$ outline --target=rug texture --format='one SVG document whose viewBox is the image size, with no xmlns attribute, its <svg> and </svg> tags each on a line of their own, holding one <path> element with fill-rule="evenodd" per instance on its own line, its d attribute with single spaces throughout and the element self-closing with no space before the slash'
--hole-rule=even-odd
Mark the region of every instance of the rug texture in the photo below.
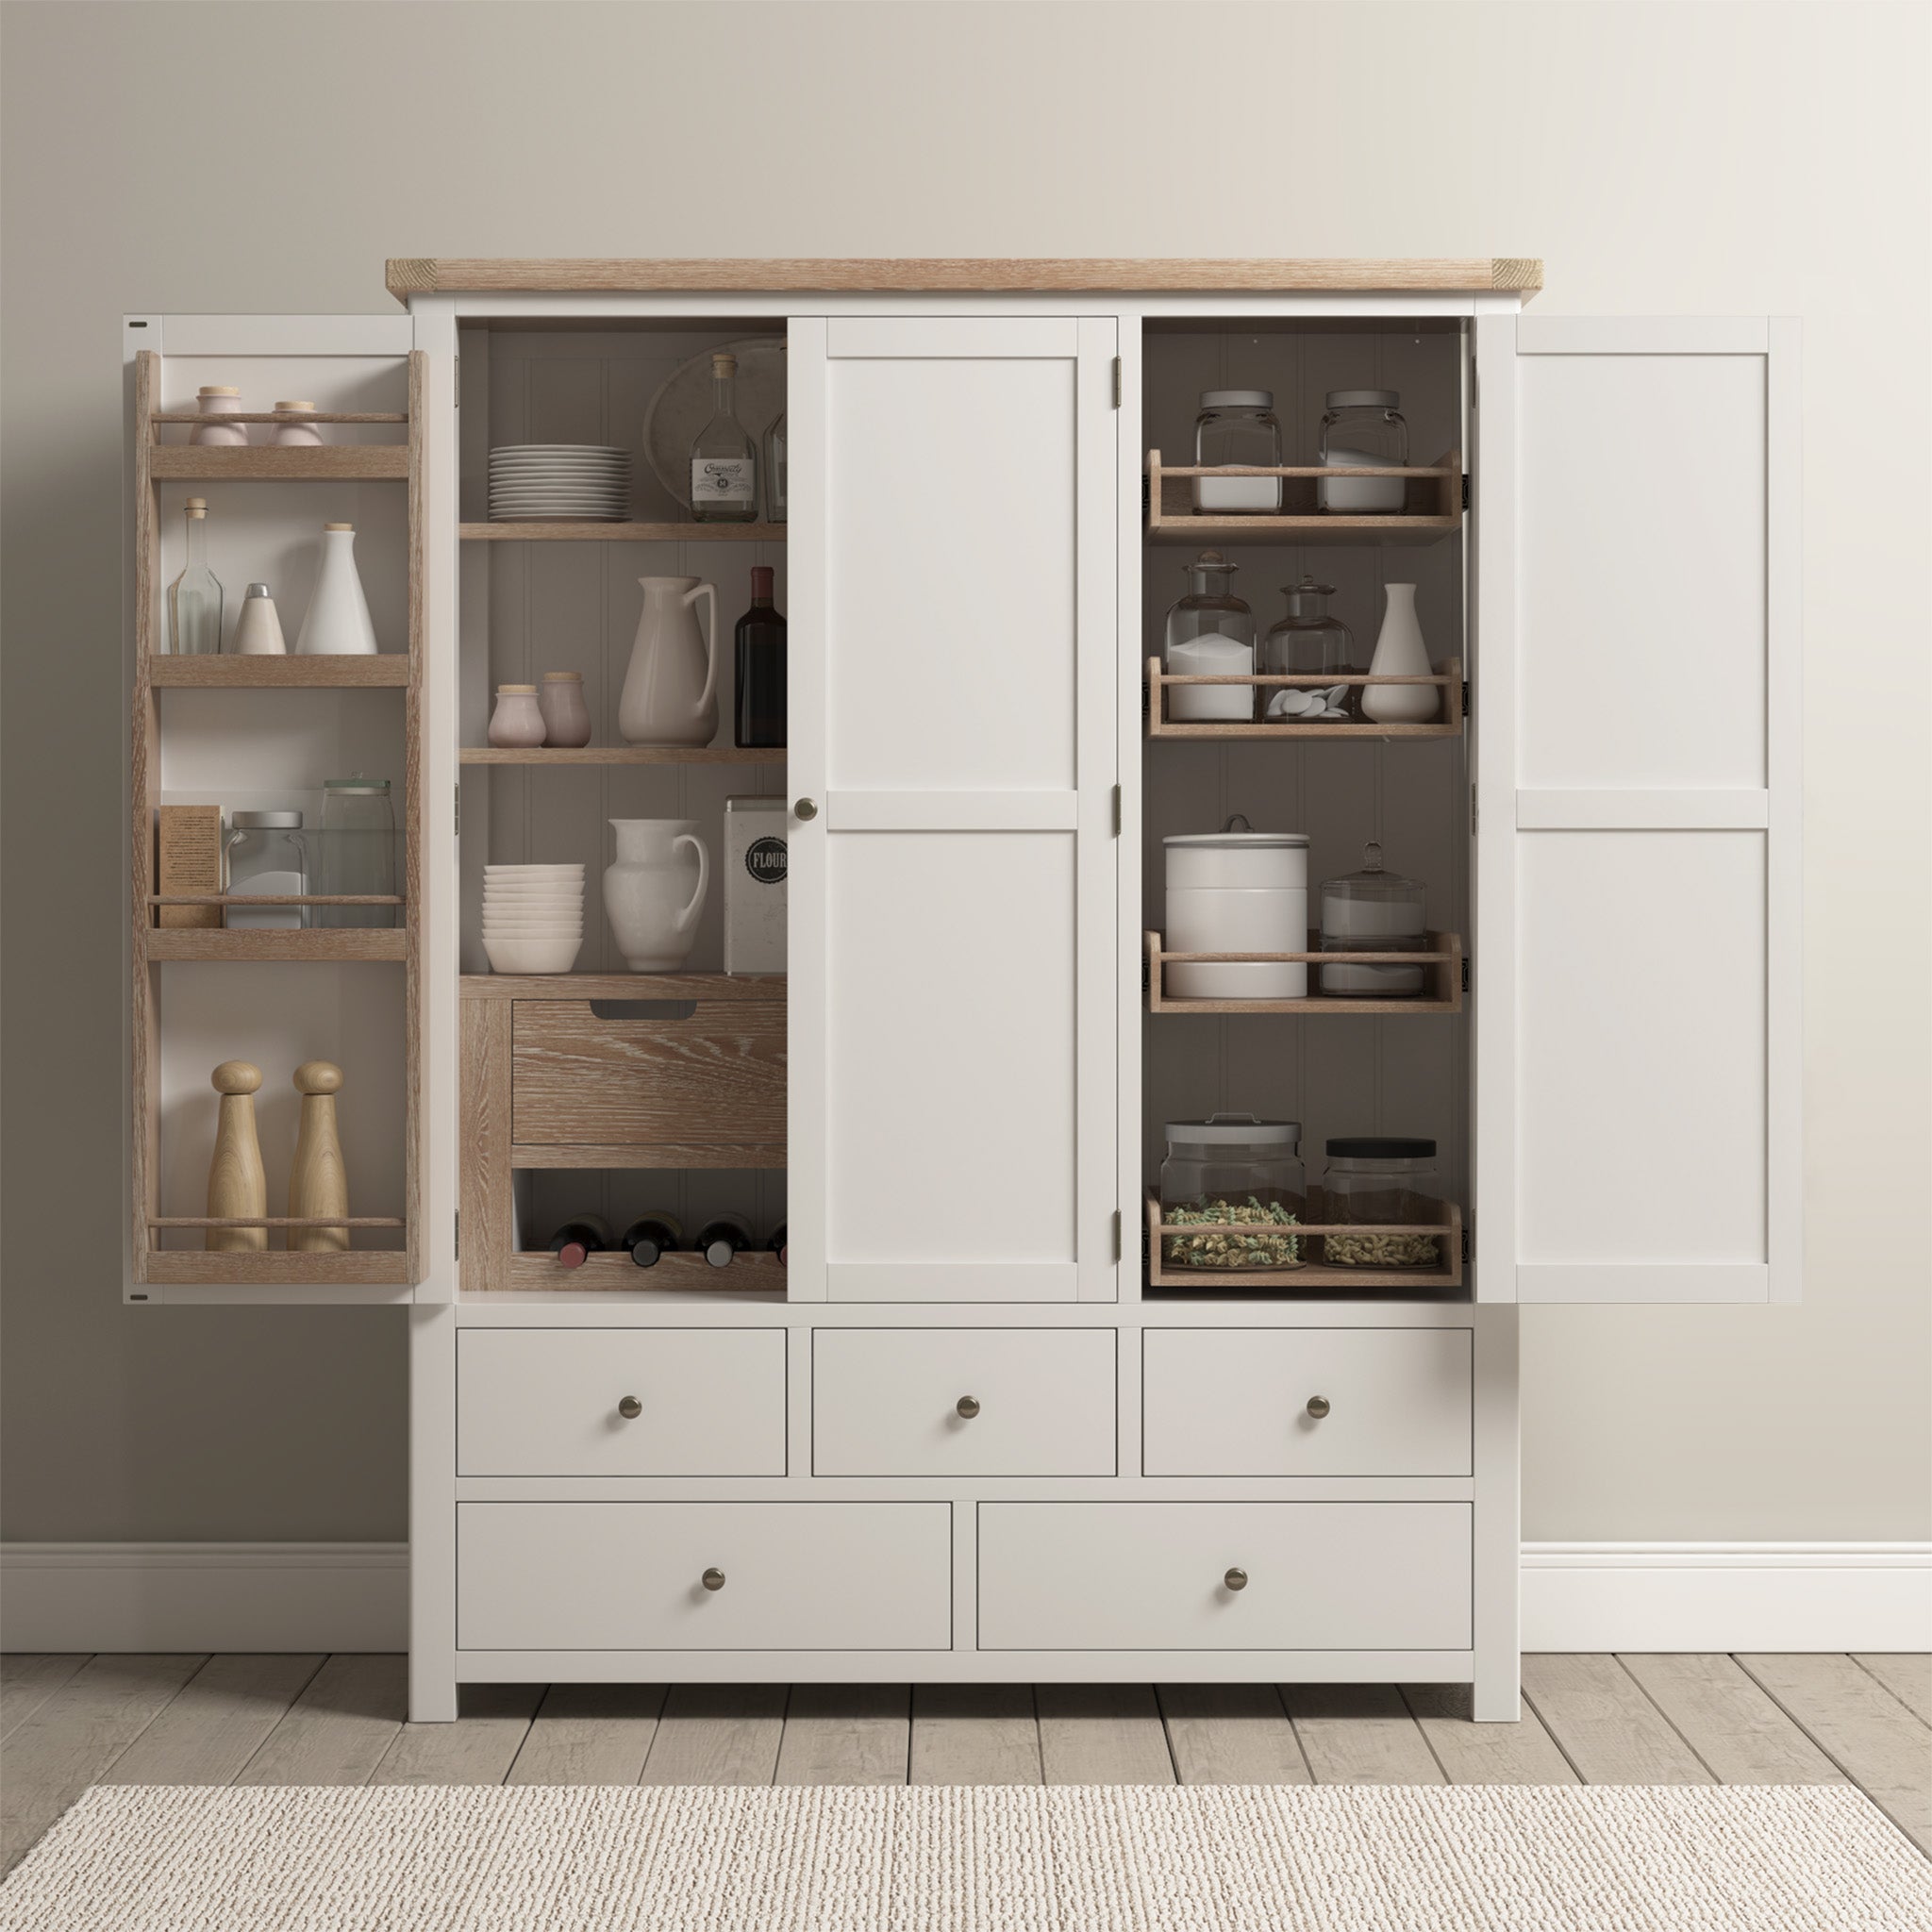
<svg viewBox="0 0 1932 1932">
<path fill-rule="evenodd" d="M 1932 1868 L 1855 1788 L 1153 1787 L 1019 1788 L 95 1788 L 87 1793 L 0 1888 L 0 1924 L 14 1932 L 1922 1932 L 1932 1924 Z"/>
</svg>

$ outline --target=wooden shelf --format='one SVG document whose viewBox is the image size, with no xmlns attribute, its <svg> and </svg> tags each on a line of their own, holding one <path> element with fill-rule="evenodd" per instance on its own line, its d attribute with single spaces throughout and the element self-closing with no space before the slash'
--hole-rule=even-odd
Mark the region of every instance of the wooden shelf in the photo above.
<svg viewBox="0 0 1932 1932">
<path fill-rule="evenodd" d="M 461 541 L 538 541 L 784 543 L 787 540 L 787 524 L 726 524 L 597 522 L 485 522 L 460 524 L 458 533 Z"/>
<path fill-rule="evenodd" d="M 622 1292 L 709 1291 L 719 1293 L 784 1291 L 787 1274 L 776 1255 L 764 1250 L 739 1254 L 726 1268 L 713 1267 L 702 1255 L 691 1253 L 666 1254 L 651 1268 L 639 1268 L 625 1252 L 591 1253 L 577 1269 L 566 1269 L 548 1252 L 519 1252 L 509 1257 L 504 1288 L 510 1291 Z"/>
<path fill-rule="evenodd" d="M 408 1285 L 412 1277 L 406 1250 L 354 1250 L 334 1253 L 243 1252 L 211 1252 L 150 1248 L 141 1280 L 157 1286 L 324 1285 Z"/>
<path fill-rule="evenodd" d="M 398 962 L 408 958 L 410 935 L 406 927 L 391 928 L 281 929 L 147 928 L 141 936 L 142 950 L 147 962 L 204 961 L 208 962 Z"/>
<path fill-rule="evenodd" d="M 1198 1269 L 1167 1266 L 1163 1259 L 1162 1235 L 1187 1236 L 1212 1230 L 1212 1224 L 1163 1224 L 1158 1193 L 1150 1190 L 1146 1198 L 1147 1283 L 1150 1290 L 1183 1290 L 1208 1296 L 1235 1291 L 1276 1291 L 1321 1299 L 1356 1290 L 1405 1289 L 1419 1298 L 1433 1298 L 1462 1286 L 1462 1214 L 1458 1206 L 1444 1204 L 1445 1221 L 1430 1225 L 1376 1226 L 1314 1223 L 1270 1230 L 1315 1241 L 1328 1235 L 1435 1234 L 1442 1259 L 1434 1267 L 1375 1269 L 1331 1264 L 1314 1259 L 1291 1269 Z"/>
<path fill-rule="evenodd" d="M 194 411 L 157 411 L 148 420 L 155 425 L 206 426 L 212 422 L 222 425 L 406 425 L 409 418 L 405 412 L 355 412 L 271 410 L 267 411 L 221 411 L 212 416 Z"/>
<path fill-rule="evenodd" d="M 1159 451 L 1149 451 L 1147 469 L 1147 540 L 1155 543 L 1311 545 L 1374 543 L 1429 544 L 1456 534 L 1463 525 L 1461 452 L 1449 450 L 1427 467 L 1223 466 L 1163 466 Z M 1284 511 L 1271 514 L 1195 513 L 1191 502 L 1191 479 L 1203 475 L 1275 477 L 1283 480 Z M 1407 498 L 1403 512 L 1385 514 L 1329 513 L 1317 508 L 1316 480 L 1350 477 L 1402 478 Z"/>
<path fill-rule="evenodd" d="M 147 661 L 147 680 L 153 687 L 214 689 L 406 688 L 409 682 L 409 657 L 406 651 L 368 656 L 151 656 Z"/>
<path fill-rule="evenodd" d="M 1317 948 L 1318 935 L 1311 934 L 1308 952 L 1276 954 L 1182 953 L 1162 951 L 1160 932 L 1145 933 L 1147 997 L 1149 1013 L 1333 1015 L 1373 1016 L 1459 1013 L 1463 1008 L 1463 952 L 1459 935 L 1431 931 L 1428 951 L 1325 953 Z M 1301 998 L 1227 999 L 1177 997 L 1164 991 L 1165 967 L 1174 963 L 1363 963 L 1425 966 L 1434 983 L 1418 995 L 1381 998 L 1314 993 Z"/>
<path fill-rule="evenodd" d="M 783 764 L 788 757 L 785 748 L 741 748 L 732 746 L 666 747 L 625 745 L 567 748 L 524 748 L 461 747 L 458 763 L 465 765 L 586 766 L 671 764 Z"/>
<path fill-rule="evenodd" d="M 736 999 L 765 1002 L 785 1000 L 788 982 L 785 974 L 731 976 L 721 974 L 608 974 L 582 973 L 552 975 L 464 974 L 459 977 L 459 993 L 463 999 L 511 999 L 672 1002 Z"/>
<path fill-rule="evenodd" d="M 318 446 L 221 446 L 155 443 L 147 450 L 147 473 L 152 481 L 188 480 L 205 482 L 226 480 L 274 481 L 408 480 L 411 452 L 408 444 L 325 444 Z"/>
<path fill-rule="evenodd" d="M 1446 659 L 1441 670 L 1425 676 L 1377 676 L 1371 675 L 1258 674 L 1250 675 L 1175 675 L 1166 673 L 1158 657 L 1148 658 L 1145 707 L 1149 739 L 1235 740 L 1331 740 L 1438 739 L 1462 736 L 1465 723 L 1461 659 Z M 1326 687 L 1338 684 L 1360 686 L 1434 685 L 1442 691 L 1441 717 L 1426 723 L 1399 724 L 1360 721 L 1318 723 L 1245 721 L 1175 722 L 1168 716 L 1168 692 L 1179 687 L 1242 686 L 1259 690 Z"/>
</svg>

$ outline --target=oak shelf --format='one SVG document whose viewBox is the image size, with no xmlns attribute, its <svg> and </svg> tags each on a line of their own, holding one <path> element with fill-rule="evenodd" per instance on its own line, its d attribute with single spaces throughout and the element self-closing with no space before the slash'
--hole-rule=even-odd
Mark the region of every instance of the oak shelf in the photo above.
<svg viewBox="0 0 1932 1932">
<path fill-rule="evenodd" d="M 187 480 L 208 482 L 225 480 L 277 481 L 383 480 L 408 481 L 411 473 L 411 451 L 408 444 L 327 444 L 317 446 L 223 446 L 156 443 L 147 450 L 147 473 L 152 481 Z"/>
<path fill-rule="evenodd" d="M 741 1252 L 725 1268 L 713 1267 L 700 1253 L 665 1254 L 650 1268 L 639 1268 L 624 1251 L 589 1254 L 579 1267 L 565 1270 L 548 1251 L 523 1251 L 509 1257 L 503 1289 L 510 1291 L 622 1292 L 707 1291 L 719 1293 L 784 1291 L 787 1274 L 777 1256 L 768 1251 Z"/>
<path fill-rule="evenodd" d="M 726 524 L 598 522 L 502 522 L 461 523 L 458 532 L 461 541 L 498 541 L 709 542 L 746 543 L 784 543 L 787 540 L 787 524 Z"/>
<path fill-rule="evenodd" d="M 260 929 L 192 928 L 148 928 L 142 936 L 142 951 L 146 962 L 391 962 L 409 958 L 411 932 L 400 926 L 392 928 Z"/>
<path fill-rule="evenodd" d="M 1462 736 L 1465 724 L 1461 659 L 1453 658 L 1429 675 L 1393 676 L 1356 674 L 1170 675 L 1157 657 L 1147 659 L 1146 705 L 1147 735 L 1152 739 L 1224 740 L 1330 740 L 1438 739 Z M 1174 721 L 1168 714 L 1168 693 L 1178 687 L 1243 686 L 1261 691 L 1281 688 L 1331 687 L 1338 684 L 1359 686 L 1433 685 L 1441 690 L 1441 718 L 1422 723 L 1262 721 Z"/>
<path fill-rule="evenodd" d="M 151 656 L 147 661 L 147 681 L 155 688 L 278 689 L 408 687 L 410 658 L 406 651 L 367 656 Z"/>
<path fill-rule="evenodd" d="M 270 411 L 223 411 L 211 416 L 195 411 L 156 411 L 148 420 L 155 425 L 206 426 L 211 424 L 223 425 L 403 425 L 410 420 L 406 412 Z"/>
<path fill-rule="evenodd" d="M 1228 466 L 1163 466 L 1159 450 L 1149 451 L 1147 468 L 1147 541 L 1157 543 L 1273 544 L 1435 543 L 1459 532 L 1463 520 L 1463 475 L 1460 451 L 1450 450 L 1426 467 Z M 1283 479 L 1283 512 L 1270 514 L 1198 513 L 1191 507 L 1191 481 L 1200 476 L 1264 476 Z M 1403 512 L 1383 514 L 1330 513 L 1317 508 L 1316 480 L 1350 477 L 1402 478 L 1407 499 Z"/>
<path fill-rule="evenodd" d="M 585 972 L 561 974 L 461 974 L 458 995 L 465 999 L 508 999 L 679 1002 L 700 1000 L 785 1001 L 788 981 L 784 974 L 745 975 L 702 973 L 675 974 L 604 974 Z"/>
<path fill-rule="evenodd" d="M 741 748 L 732 746 L 668 747 L 625 745 L 558 748 L 551 747 L 526 748 L 462 747 L 459 752 L 460 765 L 585 766 L 674 764 L 783 764 L 788 755 L 784 748 Z"/>
<path fill-rule="evenodd" d="M 1158 1193 L 1150 1189 L 1146 1198 L 1147 1285 L 1154 1291 L 1189 1291 L 1208 1297 L 1244 1290 L 1291 1291 L 1318 1300 L 1341 1291 L 1404 1289 L 1420 1298 L 1435 1298 L 1462 1285 L 1462 1214 L 1459 1206 L 1443 1204 L 1444 1221 L 1434 1224 L 1379 1225 L 1311 1223 L 1262 1230 L 1316 1241 L 1327 1235 L 1434 1234 L 1441 1258 L 1435 1267 L 1385 1268 L 1341 1266 L 1313 1259 L 1294 1268 L 1207 1269 L 1166 1265 L 1161 1237 L 1196 1235 L 1213 1230 L 1214 1224 L 1164 1224 Z"/>
<path fill-rule="evenodd" d="M 1162 951 L 1160 932 L 1145 933 L 1147 1004 L 1149 1013 L 1333 1015 L 1378 1016 L 1459 1013 L 1463 1008 L 1463 951 L 1459 934 L 1430 932 L 1428 950 L 1403 952 L 1324 952 L 1314 946 L 1319 935 L 1310 934 L 1310 951 L 1277 954 L 1189 953 Z M 1165 967 L 1174 963 L 1302 963 L 1316 967 L 1320 964 L 1363 963 L 1424 966 L 1434 985 L 1418 995 L 1387 997 L 1312 994 L 1299 998 L 1238 999 L 1176 997 L 1164 991 Z"/>
</svg>

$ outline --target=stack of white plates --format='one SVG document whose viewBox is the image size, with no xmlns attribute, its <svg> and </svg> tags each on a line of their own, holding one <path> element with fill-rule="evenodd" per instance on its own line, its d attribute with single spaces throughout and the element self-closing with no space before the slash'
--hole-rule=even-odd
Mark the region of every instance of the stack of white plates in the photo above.
<svg viewBox="0 0 1932 1932">
<path fill-rule="evenodd" d="M 631 459 L 626 451 L 597 445 L 505 445 L 490 451 L 490 516 L 491 521 L 625 521 L 628 518 Z"/>
<path fill-rule="evenodd" d="M 494 865 L 486 866 L 482 915 L 483 944 L 494 972 L 502 974 L 562 974 L 571 971 L 581 946 L 583 932 L 584 866 L 579 865 Z"/>
</svg>

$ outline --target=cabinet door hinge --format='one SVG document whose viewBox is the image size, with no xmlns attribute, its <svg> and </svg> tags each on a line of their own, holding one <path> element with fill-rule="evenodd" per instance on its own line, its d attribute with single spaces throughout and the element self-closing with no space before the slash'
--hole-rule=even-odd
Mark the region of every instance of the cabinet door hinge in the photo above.
<svg viewBox="0 0 1932 1932">
<path fill-rule="evenodd" d="M 1471 1263 L 1473 1257 L 1473 1224 L 1466 1219 L 1461 1230 L 1460 1241 L 1461 1260 L 1465 1264 Z"/>
<path fill-rule="evenodd" d="M 460 788 L 458 784 L 455 791 L 454 799 L 454 823 L 455 836 L 460 839 Z"/>
<path fill-rule="evenodd" d="M 1112 787 L 1111 798 L 1112 826 L 1113 835 L 1118 838 L 1122 833 L 1124 826 L 1123 789 L 1117 784 Z"/>
<path fill-rule="evenodd" d="M 1145 993 L 1151 991 L 1151 962 L 1146 954 L 1142 953 L 1141 964 L 1141 991 Z"/>
<path fill-rule="evenodd" d="M 1473 837 L 1477 832 L 1479 820 L 1478 801 L 1476 788 L 1472 786 L 1470 791 L 1470 830 Z"/>
<path fill-rule="evenodd" d="M 1123 406 L 1123 359 L 1117 356 L 1112 360 L 1112 407 L 1117 409 Z"/>
<path fill-rule="evenodd" d="M 1461 507 L 1466 512 L 1472 508 L 1472 479 L 1470 474 L 1464 473 L 1461 478 Z"/>
<path fill-rule="evenodd" d="M 1149 512 L 1151 506 L 1151 477 L 1143 473 L 1141 479 L 1141 510 L 1143 517 Z"/>
<path fill-rule="evenodd" d="M 460 1225 L 459 1213 L 453 1215 L 453 1257 L 459 1259 L 460 1248 Z"/>
<path fill-rule="evenodd" d="M 1117 1262 L 1123 1258 L 1123 1217 L 1121 1211 L 1117 1209 L 1112 1213 L 1112 1241 L 1113 1259 Z"/>
<path fill-rule="evenodd" d="M 1460 701 L 1463 719 L 1466 724 L 1470 717 L 1472 707 L 1472 691 L 1469 680 L 1463 679 L 1460 688 Z"/>
<path fill-rule="evenodd" d="M 1461 988 L 1464 992 L 1470 991 L 1472 987 L 1472 961 L 1468 956 L 1464 956 L 1460 963 L 1460 973 Z"/>
</svg>

